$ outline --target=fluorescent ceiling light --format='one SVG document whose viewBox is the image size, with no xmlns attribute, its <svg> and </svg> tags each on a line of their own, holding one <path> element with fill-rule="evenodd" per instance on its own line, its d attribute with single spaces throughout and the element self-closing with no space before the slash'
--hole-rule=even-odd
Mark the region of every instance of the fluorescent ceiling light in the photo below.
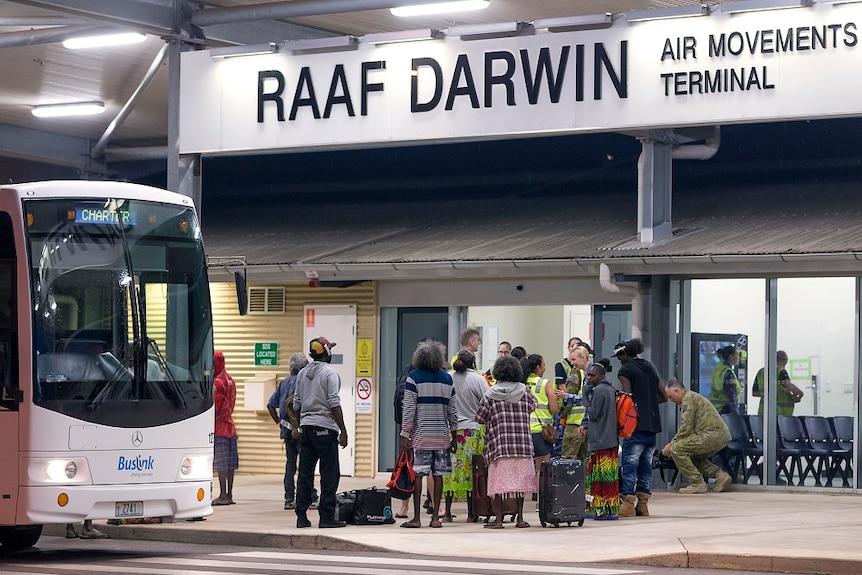
<svg viewBox="0 0 862 575">
<path fill-rule="evenodd" d="M 123 45 L 141 43 L 146 39 L 146 35 L 138 33 L 130 32 L 128 33 L 120 33 L 106 34 L 94 36 L 86 36 L 70 38 L 62 42 L 63 46 L 68 49 L 84 49 Z"/>
<path fill-rule="evenodd" d="M 403 6 L 391 8 L 390 11 L 393 15 L 400 17 L 407 17 L 458 12 L 475 10 L 487 8 L 490 4 L 490 0 L 455 0 L 455 1 Z"/>
<path fill-rule="evenodd" d="M 613 23 L 613 15 L 610 13 L 597 14 L 581 16 L 557 18 L 541 19 L 533 21 L 533 27 L 536 29 L 546 29 L 551 32 L 565 32 L 596 29 L 601 29 L 611 27 Z"/>
<path fill-rule="evenodd" d="M 698 4 L 700 5 L 659 9 L 655 9 L 636 11 L 632 11 L 625 13 L 626 21 L 631 22 L 645 21 L 652 20 L 682 18 L 691 17 L 708 16 L 710 12 L 710 7 L 706 4 Z"/>
<path fill-rule="evenodd" d="M 278 46 L 274 41 L 268 43 L 214 48 L 209 51 L 211 58 L 227 58 L 266 54 L 277 52 Z"/>
<path fill-rule="evenodd" d="M 31 112 L 35 117 L 58 117 L 87 115 L 93 115 L 103 113 L 105 108 L 104 103 L 99 101 L 93 101 L 89 102 L 84 102 L 34 106 Z"/>
<path fill-rule="evenodd" d="M 730 14 L 757 11 L 795 8 L 804 7 L 810 7 L 812 4 L 811 0 L 740 0 L 742 1 L 724 3 L 720 5 L 721 12 Z"/>
<path fill-rule="evenodd" d="M 434 39 L 441 39 L 446 36 L 442 31 L 435 29 L 420 29 L 416 30 L 409 30 L 393 32 L 367 34 L 361 37 L 362 43 L 373 44 L 379 44 L 418 41 Z"/>
<path fill-rule="evenodd" d="M 463 40 L 475 40 L 516 36 L 532 34 L 534 31 L 533 25 L 525 22 L 508 22 L 503 23 L 464 25 L 449 27 L 446 31 L 446 36 L 459 37 Z"/>
<path fill-rule="evenodd" d="M 838 5 L 839 5 L 862 2 L 862 0 L 820 0 L 821 3 L 830 4 L 837 6 Z"/>
<path fill-rule="evenodd" d="M 295 54 L 331 52 L 336 51 L 357 49 L 358 43 L 357 36 L 347 36 L 325 37 L 321 38 L 290 41 L 283 44 L 283 49 L 290 51 Z"/>
</svg>

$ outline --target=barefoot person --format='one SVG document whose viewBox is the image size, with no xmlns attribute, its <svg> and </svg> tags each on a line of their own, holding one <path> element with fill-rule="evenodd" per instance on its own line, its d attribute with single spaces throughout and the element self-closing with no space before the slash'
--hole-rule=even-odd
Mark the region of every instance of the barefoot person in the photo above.
<svg viewBox="0 0 862 575">
<path fill-rule="evenodd" d="M 415 369 L 408 374 L 404 394 L 401 439 L 403 449 L 414 449 L 414 472 L 416 477 L 413 501 L 413 518 L 400 526 L 407 528 L 417 528 L 421 526 L 422 477 L 428 476 L 432 499 L 432 506 L 430 527 L 437 528 L 442 526 L 439 515 L 443 486 L 443 476 L 452 472 L 450 453 L 454 446 L 458 420 L 454 400 L 454 382 L 447 371 L 448 363 L 445 357 L 445 348 L 440 342 L 423 340 L 417 347 L 411 362 Z"/>
</svg>

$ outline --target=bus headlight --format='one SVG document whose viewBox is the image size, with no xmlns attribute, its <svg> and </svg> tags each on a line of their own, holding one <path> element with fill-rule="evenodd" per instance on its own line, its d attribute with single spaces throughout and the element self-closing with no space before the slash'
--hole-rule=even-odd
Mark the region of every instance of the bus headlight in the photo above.
<svg viewBox="0 0 862 575">
<path fill-rule="evenodd" d="M 74 459 L 62 458 L 26 459 L 27 479 L 28 485 L 53 484 L 89 484 L 91 481 L 86 460 L 79 458 Z"/>
<path fill-rule="evenodd" d="M 205 455 L 195 454 L 183 456 L 180 466 L 178 479 L 187 481 L 192 480 L 211 479 L 212 475 L 212 455 Z"/>
</svg>

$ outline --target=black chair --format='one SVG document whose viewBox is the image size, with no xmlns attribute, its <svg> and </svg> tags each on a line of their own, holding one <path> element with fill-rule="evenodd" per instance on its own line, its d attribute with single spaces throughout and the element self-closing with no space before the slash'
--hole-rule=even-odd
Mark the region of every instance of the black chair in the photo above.
<svg viewBox="0 0 862 575">
<path fill-rule="evenodd" d="M 852 451 L 853 447 L 854 423 L 854 418 L 851 416 L 835 416 L 828 418 L 831 425 L 839 448 Z"/>
<path fill-rule="evenodd" d="M 746 449 L 750 444 L 750 436 L 745 421 L 741 415 L 730 413 L 720 415 L 730 431 L 731 439 L 729 442 L 717 455 L 720 465 L 735 480 L 739 476 L 740 468 L 744 469 L 746 462 Z"/>
<path fill-rule="evenodd" d="M 821 478 L 825 475 L 830 486 L 833 478 L 833 454 L 836 448 L 835 439 L 828 422 L 823 416 L 803 416 L 799 418 L 803 423 L 808 441 L 808 446 L 802 449 L 801 453 L 806 463 L 805 468 L 800 477 L 802 484 L 810 472 L 814 476 L 815 486 L 822 486 Z"/>
<path fill-rule="evenodd" d="M 752 472 L 756 472 L 760 482 L 763 482 L 762 464 L 761 460 L 764 454 L 763 449 L 763 423 L 762 416 L 754 415 L 747 415 L 743 417 L 750 440 L 745 452 L 747 463 L 744 467 L 744 479 L 747 484 Z"/>
<path fill-rule="evenodd" d="M 801 420 L 793 416 L 785 416 L 779 415 L 777 420 L 778 438 L 776 453 L 778 461 L 778 474 L 784 473 L 788 485 L 793 485 L 794 467 L 798 470 L 800 485 L 804 484 L 804 476 L 802 470 L 802 450 L 808 447 L 807 437 Z"/>
<path fill-rule="evenodd" d="M 834 416 L 827 419 L 831 427 L 835 441 L 836 449 L 835 447 L 833 462 L 834 467 L 833 472 L 833 478 L 836 471 L 840 471 L 842 476 L 844 487 L 851 487 L 849 479 L 853 472 L 852 463 L 854 451 L 853 447 L 854 419 L 852 416 Z"/>
<path fill-rule="evenodd" d="M 759 415 L 747 415 L 745 418 L 748 424 L 748 428 L 751 439 L 751 445 L 746 455 L 749 459 L 749 463 L 744 475 L 746 483 L 753 472 L 756 472 L 761 483 L 763 483 L 763 467 L 761 459 L 764 455 L 763 448 L 763 417 Z"/>
</svg>

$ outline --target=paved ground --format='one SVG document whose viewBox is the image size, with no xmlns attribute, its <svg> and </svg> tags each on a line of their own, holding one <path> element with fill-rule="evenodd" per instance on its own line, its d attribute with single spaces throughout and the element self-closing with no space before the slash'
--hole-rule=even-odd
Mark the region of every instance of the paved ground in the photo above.
<svg viewBox="0 0 862 575">
<path fill-rule="evenodd" d="M 534 504 L 527 502 L 529 529 L 487 530 L 476 524 L 465 524 L 466 503 L 455 503 L 456 520 L 440 529 L 427 528 L 427 515 L 423 515 L 423 528 L 408 530 L 395 525 L 351 526 L 341 529 L 318 530 L 315 511 L 308 514 L 315 527 L 300 530 L 295 527 L 295 513 L 283 510 L 281 477 L 272 475 L 238 476 L 233 494 L 237 505 L 214 507 L 214 514 L 203 521 L 153 525 L 96 525 L 115 537 L 217 544 L 223 543 L 303 549 L 362 550 L 394 550 L 430 554 L 501 559 L 531 557 L 539 549 L 549 550 L 548 559 L 565 555 L 569 561 L 592 562 L 615 562 L 684 567 L 717 567 L 781 572 L 862 575 L 862 497 L 845 492 L 798 492 L 750 487 L 718 494 L 680 495 L 674 492 L 655 492 L 650 503 L 651 516 L 610 522 L 587 521 L 582 527 L 541 528 Z M 389 475 L 380 475 L 376 478 L 342 478 L 340 490 L 385 485 Z M 46 527 L 45 534 L 61 535 L 63 526 Z"/>
</svg>

